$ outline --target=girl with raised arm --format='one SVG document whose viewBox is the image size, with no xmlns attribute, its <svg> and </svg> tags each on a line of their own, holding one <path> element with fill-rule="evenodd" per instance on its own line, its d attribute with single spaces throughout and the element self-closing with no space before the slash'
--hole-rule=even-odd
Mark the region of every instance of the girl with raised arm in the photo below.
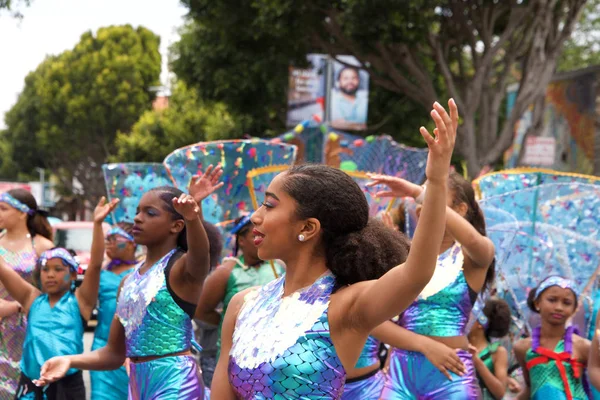
<svg viewBox="0 0 600 400">
<path fill-rule="evenodd" d="M 449 175 L 444 235 L 441 245 L 437 247 L 439 254 L 433 277 L 418 297 L 400 316 L 397 329 L 384 332 L 379 327 L 373 334 L 395 348 L 390 357 L 389 375 L 382 396 L 386 400 L 410 398 L 456 400 L 479 399 L 480 391 L 467 338 L 466 326 L 477 296 L 494 278 L 494 245 L 486 236 L 484 216 L 475 199 L 473 188 L 463 177 L 452 171 Z M 377 175 L 373 175 L 373 185 L 388 184 L 390 191 L 378 192 L 376 196 L 413 197 L 419 204 L 429 187 L 430 180 L 422 187 L 399 178 Z M 417 214 L 422 219 L 422 210 L 417 209 Z M 434 354 L 429 350 L 438 349 Z"/>
<path fill-rule="evenodd" d="M 83 353 L 83 343 L 84 323 L 89 320 L 96 305 L 103 254 L 92 248 L 90 262 L 82 283 L 78 289 L 74 289 L 79 265 L 70 252 L 63 248 L 55 248 L 43 252 L 38 262 L 40 290 L 22 278 L 2 261 L 0 263 L 0 279 L 10 293 L 23 307 L 23 311 L 28 317 L 27 331 L 23 347 L 23 355 L 21 361 L 21 376 L 15 399 L 49 400 L 76 399 L 85 398 L 85 389 L 81 371 L 75 368 L 71 369 L 59 380 L 43 388 L 35 385 L 34 381 L 40 377 L 41 369 L 45 361 L 56 356 L 78 354 Z M 103 220 L 110 211 L 116 206 L 117 202 L 107 203 L 103 197 L 94 211 L 95 220 Z"/>
<path fill-rule="evenodd" d="M 129 398 L 138 400 L 159 400 L 164 399 L 195 400 L 204 398 L 204 388 L 197 364 L 191 352 L 193 334 L 192 321 L 203 283 L 210 266 L 209 242 L 200 217 L 201 213 L 200 207 L 193 198 L 172 187 L 165 186 L 150 190 L 141 198 L 134 221 L 133 235 L 137 244 L 147 246 L 146 260 L 124 279 L 119 294 L 116 314 L 111 327 L 109 339 L 105 347 L 84 355 L 53 358 L 44 365 L 39 385 L 61 378 L 70 367 L 91 370 L 109 370 L 119 368 L 128 356 L 130 360 Z M 204 190 L 203 199 L 223 185 L 218 182 L 220 167 L 213 170 L 211 165 L 201 179 Z"/>
<path fill-rule="evenodd" d="M 45 215 L 39 208 L 33 195 L 24 189 L 14 189 L 0 194 L 0 229 L 4 229 L 4 233 L 0 238 L 0 254 L 4 259 L 7 265 L 29 283 L 33 283 L 33 272 L 39 256 L 45 251 L 54 247 L 52 240 L 53 233 Z M 26 318 L 22 311 L 22 306 L 12 298 L 5 287 L 0 283 L 0 400 L 12 400 L 17 389 L 20 373 L 19 367 L 26 330 Z"/>
<path fill-rule="evenodd" d="M 423 209 L 408 258 L 403 257 L 400 234 L 369 218 L 367 201 L 359 186 L 343 171 L 323 165 L 297 165 L 275 177 L 268 187 L 264 204 L 252 215 L 254 242 L 262 260 L 279 259 L 286 264 L 286 275 L 264 286 L 238 293 L 230 303 L 223 323 L 221 351 L 213 382 L 213 396 L 217 399 L 299 399 L 304 398 L 337 399 L 342 395 L 347 371 L 354 367 L 372 329 L 399 313 L 413 301 L 430 279 L 435 267 L 436 253 L 430 251 L 432 246 L 439 246 L 442 240 L 449 169 L 459 116 L 452 99 L 449 103 L 451 117 L 437 102 L 431 113 L 437 127 L 434 138 L 422 127 L 421 132 L 430 149 L 426 171 L 430 183 L 429 192 L 425 197 Z M 393 263 L 398 265 L 377 280 L 368 280 Z"/>
</svg>

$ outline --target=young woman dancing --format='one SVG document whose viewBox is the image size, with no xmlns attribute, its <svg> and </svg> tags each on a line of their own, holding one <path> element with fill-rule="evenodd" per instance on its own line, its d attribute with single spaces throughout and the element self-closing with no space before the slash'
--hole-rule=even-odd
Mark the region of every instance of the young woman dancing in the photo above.
<svg viewBox="0 0 600 400">
<path fill-rule="evenodd" d="M 400 234 L 375 221 L 369 221 L 367 201 L 359 186 L 345 173 L 337 169 L 321 165 L 298 165 L 278 175 L 267 188 L 265 202 L 252 216 L 254 240 L 261 260 L 280 259 L 286 264 L 286 275 L 264 286 L 238 293 L 230 303 L 223 324 L 221 353 L 213 382 L 213 396 L 219 400 L 260 398 L 267 399 L 338 399 L 343 392 L 346 372 L 355 366 L 371 330 L 399 313 L 413 301 L 430 279 L 435 268 L 436 256 L 430 249 L 441 245 L 449 168 L 458 122 L 457 106 L 451 100 L 449 104 L 451 117 L 437 102 L 431 114 L 436 124 L 435 139 L 424 128 L 420 130 L 430 149 L 426 170 L 430 185 L 409 255 L 405 260 L 402 253 Z M 377 280 L 367 281 L 394 262 L 397 266 Z"/>
</svg>

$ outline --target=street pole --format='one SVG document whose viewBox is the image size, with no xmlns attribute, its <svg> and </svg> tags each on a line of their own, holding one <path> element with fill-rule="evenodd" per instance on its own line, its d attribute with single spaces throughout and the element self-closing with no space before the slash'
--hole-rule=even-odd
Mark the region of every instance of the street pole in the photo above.
<svg viewBox="0 0 600 400">
<path fill-rule="evenodd" d="M 45 205 L 45 170 L 42 168 L 36 167 L 36 171 L 38 172 L 40 177 L 41 193 L 41 200 L 40 204 L 43 208 Z"/>
<path fill-rule="evenodd" d="M 327 125 L 330 123 L 331 117 L 331 93 L 333 85 L 333 61 L 331 56 L 327 54 L 326 61 L 325 86 L 325 101 L 324 124 Z"/>
</svg>

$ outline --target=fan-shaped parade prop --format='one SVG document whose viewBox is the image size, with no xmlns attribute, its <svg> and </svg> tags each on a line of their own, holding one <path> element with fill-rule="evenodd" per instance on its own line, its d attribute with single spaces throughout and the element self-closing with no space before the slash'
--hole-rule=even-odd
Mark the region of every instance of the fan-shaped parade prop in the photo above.
<svg viewBox="0 0 600 400">
<path fill-rule="evenodd" d="M 408 147 L 397 143 L 389 136 L 369 136 L 365 138 L 333 129 L 323 125 L 316 126 L 305 123 L 298 126 L 293 130 L 279 136 L 276 140 L 299 146 L 297 162 L 306 162 L 323 163 L 350 172 L 367 171 L 401 177 L 415 183 L 421 184 L 425 179 L 425 169 L 428 150 Z"/>
<path fill-rule="evenodd" d="M 590 280 L 600 264 L 600 185 L 582 182 L 599 182 L 593 177 L 563 175 L 556 172 L 554 177 L 549 171 L 528 171 L 524 173 L 497 173 L 479 180 L 482 198 L 480 204 L 486 214 L 490 235 L 496 247 L 498 278 L 496 282 L 498 294 L 507 300 L 515 313 L 529 330 L 536 323 L 537 316 L 529 312 L 526 303 L 528 292 L 548 275 L 560 275 L 573 280 L 581 291 L 589 286 Z M 498 224 L 493 222 L 493 209 L 500 210 L 514 217 Z M 590 323 L 590 310 L 585 310 L 585 315 L 579 323 L 581 329 L 586 331 Z M 515 187 L 519 189 L 507 192 L 503 190 L 508 187 Z M 484 188 L 494 194 L 488 195 Z"/>
<path fill-rule="evenodd" d="M 107 192 L 107 196 L 110 200 L 115 199 L 119 199 L 120 203 L 113 212 L 113 220 L 117 222 L 128 222 L 132 223 L 135 216 L 139 201 L 144 193 L 154 188 L 173 184 L 166 169 L 162 164 L 154 163 L 117 163 L 113 164 L 106 164 L 102 166 Z"/>
<path fill-rule="evenodd" d="M 255 168 L 282 165 L 290 166 L 295 162 L 296 150 L 295 146 L 256 139 L 251 140 L 240 140 L 205 142 L 198 143 L 175 150 L 165 159 L 164 164 L 176 186 L 183 190 L 187 188 L 192 177 L 203 171 L 210 165 L 220 164 L 223 169 L 222 179 L 224 186 L 215 193 L 213 199 L 223 210 L 219 220 L 226 226 L 241 215 L 247 214 L 253 211 L 251 196 L 247 184 L 247 172 Z"/>
</svg>

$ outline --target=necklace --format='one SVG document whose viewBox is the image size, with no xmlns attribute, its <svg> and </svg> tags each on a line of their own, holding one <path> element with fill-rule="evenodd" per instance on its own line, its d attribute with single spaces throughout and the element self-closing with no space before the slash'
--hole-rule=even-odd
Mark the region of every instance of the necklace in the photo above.
<svg viewBox="0 0 600 400">
<path fill-rule="evenodd" d="M 5 243 L 10 246 L 7 247 L 13 247 L 14 244 L 20 243 L 22 239 L 14 240 L 8 240 L 6 236 L 6 232 L 3 233 L 5 234 L 1 237 L 5 239 Z M 31 234 L 27 233 L 25 236 L 26 239 L 28 239 L 28 242 L 31 238 Z M 5 245 L 4 247 L 6 247 Z"/>
</svg>

